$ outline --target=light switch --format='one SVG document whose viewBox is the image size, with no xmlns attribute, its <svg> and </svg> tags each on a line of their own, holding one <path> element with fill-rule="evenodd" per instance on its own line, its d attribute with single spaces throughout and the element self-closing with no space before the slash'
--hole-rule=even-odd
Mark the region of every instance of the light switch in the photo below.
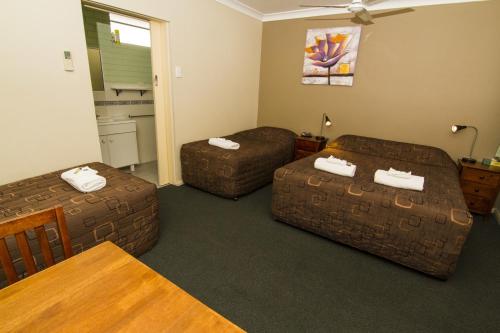
<svg viewBox="0 0 500 333">
<path fill-rule="evenodd" d="M 183 73 L 182 68 L 183 67 L 177 66 L 175 68 L 175 74 L 176 78 L 181 78 L 183 77 Z"/>
<path fill-rule="evenodd" d="M 74 71 L 74 67 L 71 52 L 69 51 L 64 51 L 64 70 L 67 71 Z"/>
</svg>

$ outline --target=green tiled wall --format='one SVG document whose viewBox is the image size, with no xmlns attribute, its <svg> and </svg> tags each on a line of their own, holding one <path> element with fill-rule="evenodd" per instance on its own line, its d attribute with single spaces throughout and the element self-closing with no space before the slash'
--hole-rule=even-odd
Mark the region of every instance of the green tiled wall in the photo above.
<svg viewBox="0 0 500 333">
<path fill-rule="evenodd" d="M 126 44 L 117 45 L 113 43 L 109 24 L 97 23 L 97 30 L 99 46 L 101 53 L 102 65 L 104 80 L 107 83 L 145 84 L 152 84 L 151 52 L 149 47 Z"/>
<path fill-rule="evenodd" d="M 99 48 L 98 40 L 97 27 L 97 23 L 110 24 L 109 14 L 105 12 L 96 10 L 82 6 L 84 25 L 86 40 L 88 48 Z"/>
</svg>

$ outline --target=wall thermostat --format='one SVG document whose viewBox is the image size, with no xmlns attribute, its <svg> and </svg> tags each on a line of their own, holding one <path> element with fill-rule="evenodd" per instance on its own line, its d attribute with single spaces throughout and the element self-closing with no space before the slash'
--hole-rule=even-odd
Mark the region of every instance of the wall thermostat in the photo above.
<svg viewBox="0 0 500 333">
<path fill-rule="evenodd" d="M 71 52 L 69 51 L 64 51 L 64 70 L 67 71 L 74 71 L 74 67 Z"/>
</svg>

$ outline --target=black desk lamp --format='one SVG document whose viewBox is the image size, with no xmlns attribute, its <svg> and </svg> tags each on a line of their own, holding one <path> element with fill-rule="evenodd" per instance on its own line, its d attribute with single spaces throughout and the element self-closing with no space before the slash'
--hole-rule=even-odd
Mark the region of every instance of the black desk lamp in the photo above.
<svg viewBox="0 0 500 333">
<path fill-rule="evenodd" d="M 320 133 L 320 136 L 315 138 L 318 140 L 324 140 L 325 138 L 323 135 L 323 131 L 324 127 L 331 127 L 332 125 L 332 123 L 328 116 L 327 117 L 326 113 L 323 113 L 322 118 Z"/>
<path fill-rule="evenodd" d="M 478 130 L 477 128 L 473 126 L 459 125 L 454 125 L 451 127 L 452 133 L 456 133 L 467 128 L 471 128 L 475 130 L 475 134 L 471 147 L 469 157 L 463 157 L 461 160 L 464 162 L 470 163 L 474 163 L 477 161 L 476 160 L 472 158 L 472 155 L 473 151 L 478 135 Z"/>
</svg>

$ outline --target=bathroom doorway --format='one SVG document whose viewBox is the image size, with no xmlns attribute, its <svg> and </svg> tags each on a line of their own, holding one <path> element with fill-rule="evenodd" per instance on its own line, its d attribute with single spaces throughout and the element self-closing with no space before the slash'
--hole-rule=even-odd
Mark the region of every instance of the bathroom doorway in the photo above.
<svg viewBox="0 0 500 333">
<path fill-rule="evenodd" d="M 168 56 L 164 57 L 166 53 L 165 36 L 166 22 L 161 22 L 114 8 L 104 7 L 99 4 L 84 1 L 82 7 L 96 117 L 103 163 L 116 167 L 160 186 L 170 183 L 172 178 L 171 118 L 168 64 Z M 152 38 L 155 37 L 155 48 L 152 47 Z"/>
</svg>

